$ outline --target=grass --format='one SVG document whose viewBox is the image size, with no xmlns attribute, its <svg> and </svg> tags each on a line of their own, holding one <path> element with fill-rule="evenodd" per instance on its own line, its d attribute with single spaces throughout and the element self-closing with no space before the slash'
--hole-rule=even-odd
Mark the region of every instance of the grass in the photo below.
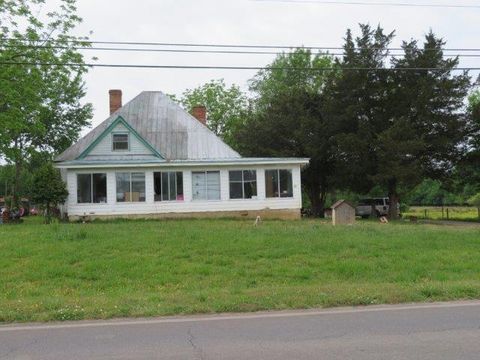
<svg viewBox="0 0 480 360">
<path fill-rule="evenodd" d="M 0 322 L 61 320 L 221 312 L 232 312 L 311 307 L 480 298 L 480 228 L 396 223 L 385 225 L 367 221 L 344 227 L 336 227 L 314 220 L 290 221 L 266 221 L 258 227 L 253 226 L 252 221 L 230 220 L 120 221 L 102 223 L 42 225 L 37 219 L 29 219 L 24 224 L 0 227 Z"/>
<path fill-rule="evenodd" d="M 412 216 L 416 216 L 419 218 L 425 218 L 433 220 L 447 220 L 447 215 L 449 220 L 468 221 L 474 221 L 472 222 L 480 221 L 478 212 L 477 208 L 473 207 L 461 206 L 445 206 L 442 213 L 442 207 L 440 206 L 437 207 L 433 206 L 412 206 L 404 214 L 405 217 Z M 447 208 L 448 210 L 448 216 L 447 213 Z"/>
</svg>

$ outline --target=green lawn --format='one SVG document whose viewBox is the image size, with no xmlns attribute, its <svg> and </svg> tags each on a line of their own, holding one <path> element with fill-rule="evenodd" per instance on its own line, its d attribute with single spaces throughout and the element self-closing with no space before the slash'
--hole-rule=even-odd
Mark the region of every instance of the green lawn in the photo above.
<svg viewBox="0 0 480 360">
<path fill-rule="evenodd" d="M 447 215 L 449 220 L 470 221 L 477 222 L 475 221 L 480 221 L 478 212 L 477 208 L 473 207 L 461 206 L 445 206 L 442 213 L 442 207 L 440 206 L 437 207 L 433 206 L 411 206 L 403 215 L 407 217 L 410 216 L 416 216 L 422 219 L 424 218 L 434 220 L 447 220 Z"/>
<path fill-rule="evenodd" d="M 252 221 L 228 220 L 125 221 L 102 223 L 41 225 L 38 220 L 30 220 L 20 225 L 0 226 L 0 322 L 33 321 L 218 312 L 229 312 L 345 305 L 480 298 L 480 227 L 455 227 L 400 223 L 384 225 L 367 221 L 344 227 L 334 227 L 316 220 L 288 221 L 266 221 L 256 228 Z"/>
</svg>

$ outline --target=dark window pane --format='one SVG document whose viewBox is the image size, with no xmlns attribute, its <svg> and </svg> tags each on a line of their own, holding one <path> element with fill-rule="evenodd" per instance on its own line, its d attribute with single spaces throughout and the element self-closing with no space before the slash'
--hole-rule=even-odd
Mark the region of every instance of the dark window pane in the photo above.
<svg viewBox="0 0 480 360">
<path fill-rule="evenodd" d="M 230 199 L 239 199 L 243 198 L 242 187 L 242 183 L 240 182 L 230 182 Z"/>
<path fill-rule="evenodd" d="M 116 176 L 116 196 L 117 202 L 122 202 L 131 201 L 130 194 L 130 173 L 117 173 Z"/>
<path fill-rule="evenodd" d="M 374 202 L 375 200 L 375 205 L 378 205 L 383 206 L 384 204 L 384 203 L 383 199 L 375 199 Z"/>
<path fill-rule="evenodd" d="M 266 193 L 266 197 L 278 197 L 278 170 L 266 170 L 265 173 L 265 181 Z"/>
<path fill-rule="evenodd" d="M 160 172 L 154 172 L 154 200 L 157 201 L 161 201 L 162 199 L 161 195 L 162 193 L 162 184 L 161 179 L 162 173 Z"/>
<path fill-rule="evenodd" d="M 169 200 L 173 201 L 176 200 L 176 173 L 174 172 L 169 172 Z"/>
<path fill-rule="evenodd" d="M 241 182 L 242 180 L 242 171 L 229 171 L 229 178 L 230 182 L 234 181 L 238 181 Z"/>
<path fill-rule="evenodd" d="M 183 173 L 181 172 L 177 172 L 176 174 L 177 187 L 176 200 L 182 201 L 184 200 L 183 191 Z"/>
<path fill-rule="evenodd" d="M 291 197 L 294 195 L 293 194 L 292 174 L 291 170 L 279 170 L 280 180 L 280 197 Z"/>
<path fill-rule="evenodd" d="M 90 203 L 91 201 L 91 174 L 77 174 L 77 202 L 80 203 Z"/>
<path fill-rule="evenodd" d="M 128 150 L 129 148 L 129 135 L 127 134 L 113 134 L 112 140 L 113 144 L 112 148 L 114 149 L 112 150 Z"/>
<path fill-rule="evenodd" d="M 244 198 L 249 199 L 257 196 L 257 185 L 256 181 L 250 181 L 244 183 Z"/>
<path fill-rule="evenodd" d="M 145 201 L 145 173 L 132 173 L 131 176 L 131 182 L 132 180 L 131 186 L 132 190 L 131 197 L 131 201 L 136 202 L 141 202 Z"/>
<path fill-rule="evenodd" d="M 254 170 L 245 170 L 243 173 L 244 181 L 256 181 L 256 171 Z"/>
<path fill-rule="evenodd" d="M 93 202 L 96 203 L 106 203 L 107 201 L 107 178 L 106 174 L 102 174 L 100 173 L 98 174 L 94 174 L 92 175 L 93 181 Z"/>
<path fill-rule="evenodd" d="M 162 200 L 167 201 L 169 200 L 169 196 L 168 198 L 169 192 L 169 187 L 168 174 L 167 172 L 163 172 L 162 175 Z"/>
</svg>

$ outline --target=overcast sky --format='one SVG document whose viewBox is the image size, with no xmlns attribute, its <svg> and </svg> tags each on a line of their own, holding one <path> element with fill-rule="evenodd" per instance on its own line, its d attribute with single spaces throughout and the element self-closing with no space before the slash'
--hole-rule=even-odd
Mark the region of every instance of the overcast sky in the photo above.
<svg viewBox="0 0 480 360">
<path fill-rule="evenodd" d="M 358 33 L 358 23 L 380 24 L 387 31 L 395 30 L 397 35 L 393 46 L 398 46 L 402 40 L 422 38 L 430 29 L 447 41 L 447 48 L 480 48 L 479 25 L 480 9 L 467 9 L 345 5 L 334 5 L 307 3 L 262 2 L 246 0 L 78 0 L 79 15 L 85 20 L 76 31 L 80 36 L 92 31 L 91 40 L 184 43 L 212 43 L 311 46 L 342 46 L 346 29 L 351 28 Z M 204 70 L 95 68 L 86 76 L 87 90 L 86 101 L 93 103 L 95 111 L 92 125 L 96 126 L 108 116 L 108 89 L 122 89 L 124 104 L 143 90 L 158 90 L 168 93 L 181 94 L 185 89 L 198 86 L 212 79 L 224 78 L 228 84 L 234 83 L 246 89 L 248 80 L 254 75 L 255 71 L 235 70 Z M 272 61 L 274 55 L 186 54 L 107 52 L 84 51 L 89 56 L 97 55 L 99 63 L 121 63 L 179 65 L 236 65 L 263 66 Z M 453 0 L 409 0 L 418 4 L 456 4 L 461 3 Z M 465 58 L 461 64 L 465 66 L 479 66 L 480 58 Z M 383 0 L 387 2 L 409 2 L 406 0 Z M 478 1 L 465 1 L 461 4 L 478 4 Z"/>
</svg>

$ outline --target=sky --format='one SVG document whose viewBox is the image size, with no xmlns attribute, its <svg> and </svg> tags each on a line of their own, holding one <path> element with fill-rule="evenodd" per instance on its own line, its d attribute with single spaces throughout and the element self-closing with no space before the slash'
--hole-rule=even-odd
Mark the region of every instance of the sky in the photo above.
<svg viewBox="0 0 480 360">
<path fill-rule="evenodd" d="M 229 44 L 342 47 L 346 29 L 350 28 L 358 35 L 358 23 L 380 24 L 386 31 L 395 31 L 396 37 L 392 46 L 399 46 L 402 40 L 420 39 L 430 30 L 447 41 L 448 48 L 480 48 L 479 27 L 480 9 L 466 9 L 352 5 L 278 2 L 246 0 L 78 0 L 78 13 L 84 21 L 75 31 L 75 35 L 89 35 L 91 40 L 106 41 Z M 124 104 L 143 90 L 157 90 L 171 94 L 181 94 L 184 90 L 202 85 L 210 80 L 223 78 L 227 84 L 238 84 L 244 91 L 248 89 L 247 81 L 255 75 L 255 71 L 247 70 L 129 69 L 121 68 L 93 68 L 85 78 L 87 91 L 84 101 L 93 103 L 94 108 L 93 127 L 108 117 L 108 89 L 122 89 Z M 84 51 L 85 56 L 98 56 L 98 63 L 185 65 L 263 66 L 273 61 L 274 55 L 206 54 L 100 52 Z M 429 0 L 383 0 L 390 3 L 443 4 L 457 4 L 478 5 L 477 1 Z M 461 66 L 480 66 L 480 58 L 462 58 Z"/>
</svg>

